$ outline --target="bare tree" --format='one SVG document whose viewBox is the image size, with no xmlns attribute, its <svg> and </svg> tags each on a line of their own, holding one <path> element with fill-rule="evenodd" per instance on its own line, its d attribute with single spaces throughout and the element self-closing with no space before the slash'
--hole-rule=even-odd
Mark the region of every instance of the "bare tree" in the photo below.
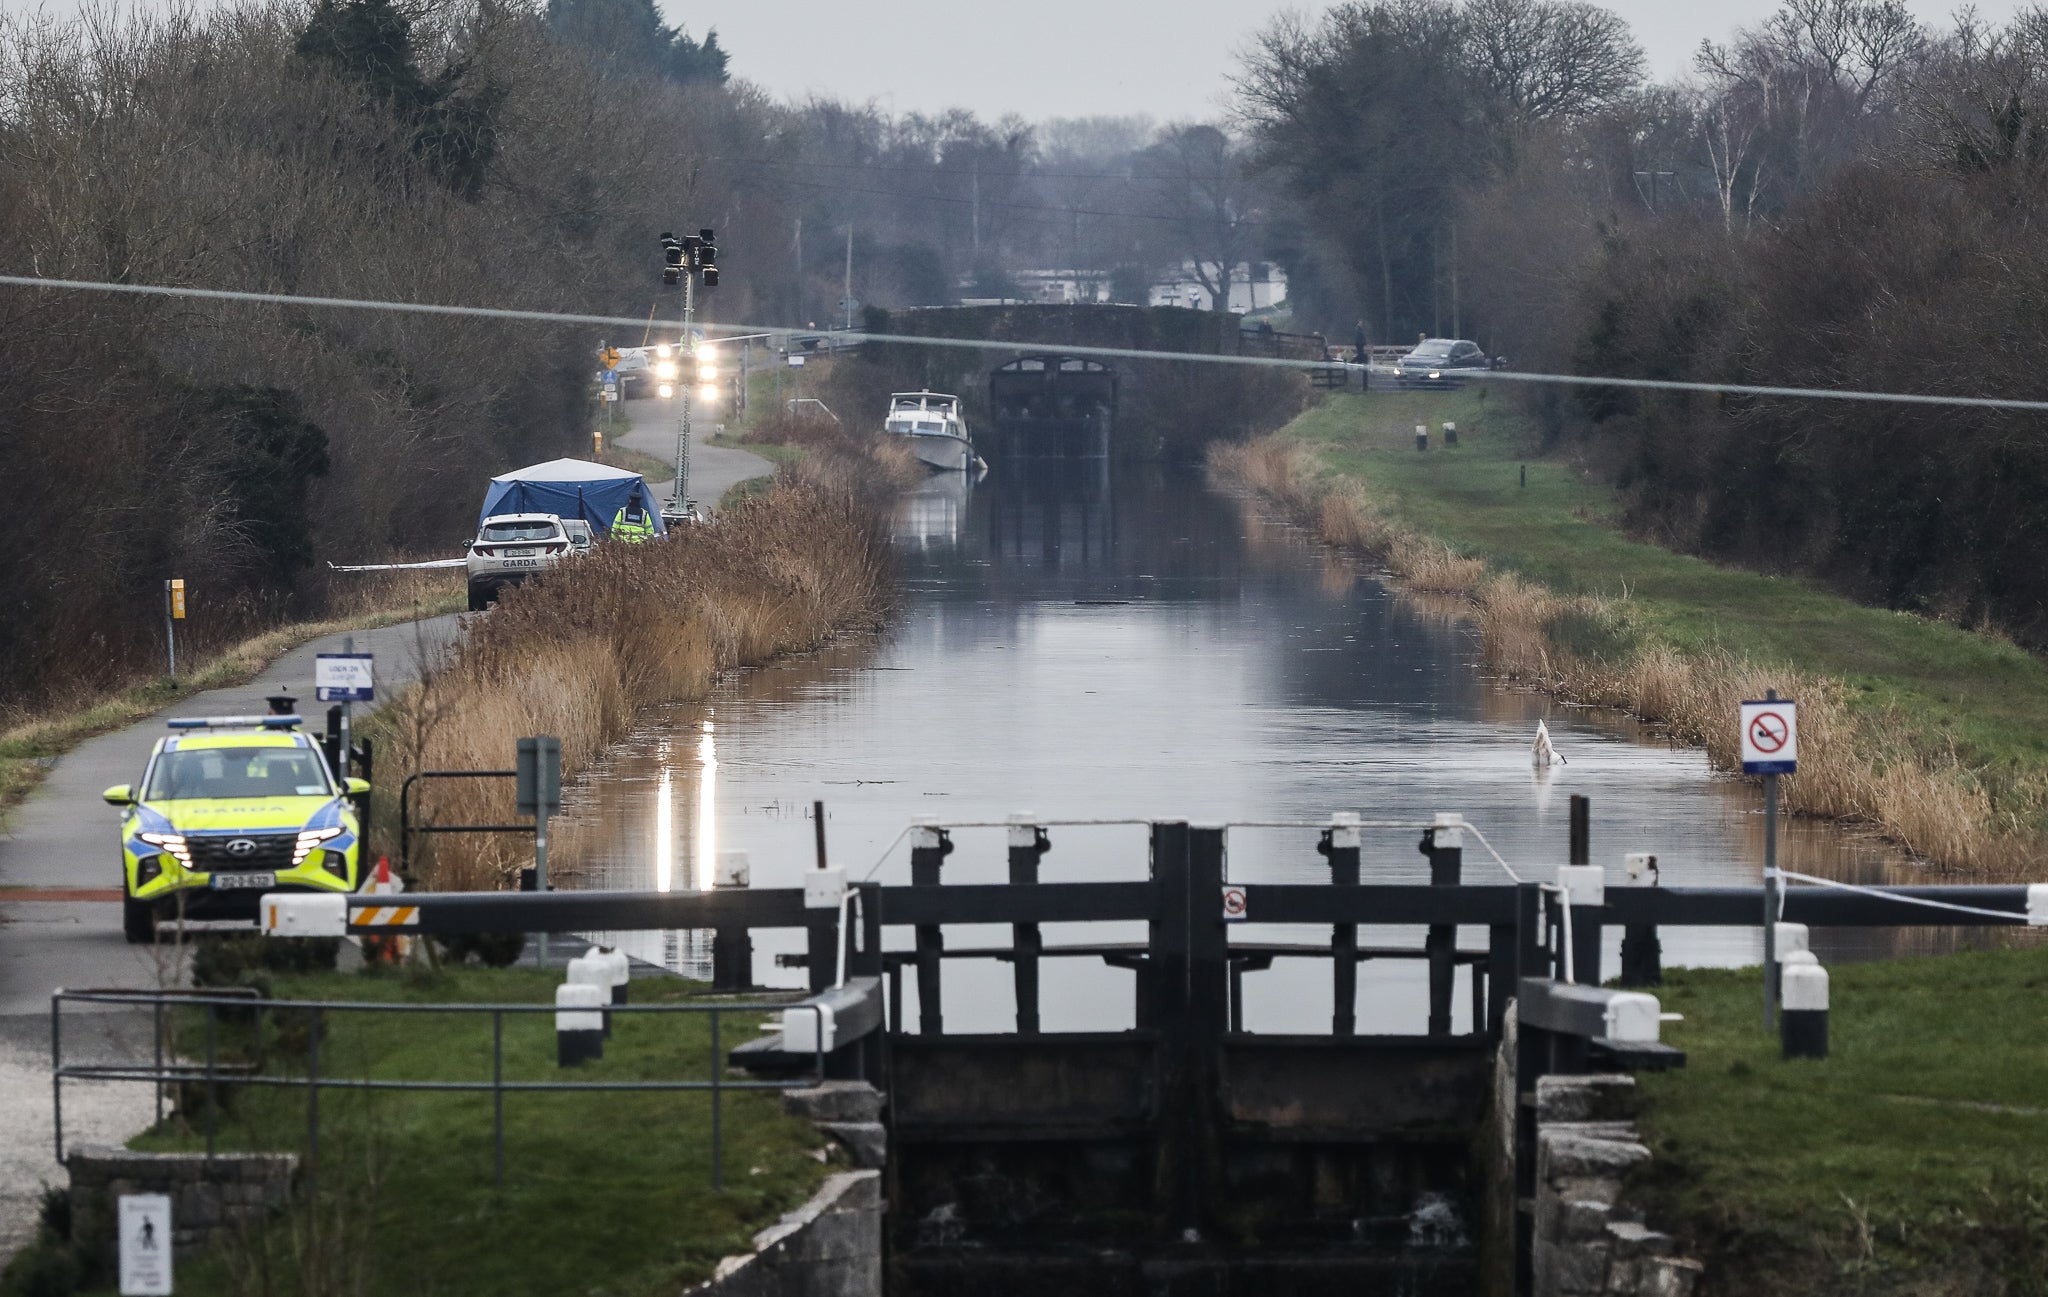
<svg viewBox="0 0 2048 1297">
<path fill-rule="evenodd" d="M 1909 69 L 1925 55 L 1926 37 L 1901 0 L 1790 0 L 1770 18 L 1725 44 L 1701 42 L 1694 65 L 1706 83 L 1701 95 L 1702 119 L 1711 127 L 1703 141 L 1716 175 L 1724 218 L 1730 230 L 1737 207 L 1749 213 L 1783 204 L 1868 148 L 1884 131 Z"/>
<path fill-rule="evenodd" d="M 1524 123 L 1586 115 L 1609 105 L 1635 88 L 1643 79 L 1644 55 L 1626 22 L 1611 11 L 1577 0 L 1469 0 L 1463 9 L 1470 61 L 1476 78 L 1511 119 Z"/>
<path fill-rule="evenodd" d="M 1182 124 L 1165 127 L 1156 143 L 1137 157 L 1138 184 L 1156 201 L 1158 217 L 1147 243 L 1170 254 L 1154 260 L 1186 264 L 1216 311 L 1228 311 L 1234 268 L 1246 261 L 1255 239 L 1255 189 L 1249 178 L 1241 149 L 1216 125 Z"/>
</svg>

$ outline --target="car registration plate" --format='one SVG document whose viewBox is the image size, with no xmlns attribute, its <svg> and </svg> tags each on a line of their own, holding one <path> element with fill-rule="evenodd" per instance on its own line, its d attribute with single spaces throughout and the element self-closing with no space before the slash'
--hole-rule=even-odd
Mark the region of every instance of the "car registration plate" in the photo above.
<svg viewBox="0 0 2048 1297">
<path fill-rule="evenodd" d="M 531 547 L 527 548 L 513 548 L 503 551 L 503 557 L 529 557 L 536 556 L 540 551 L 536 548 Z"/>
<path fill-rule="evenodd" d="M 259 873 L 238 873 L 230 874 L 216 873 L 211 876 L 210 885 L 213 889 L 222 890 L 260 888 L 267 889 L 276 886 L 275 874 L 270 872 Z"/>
</svg>

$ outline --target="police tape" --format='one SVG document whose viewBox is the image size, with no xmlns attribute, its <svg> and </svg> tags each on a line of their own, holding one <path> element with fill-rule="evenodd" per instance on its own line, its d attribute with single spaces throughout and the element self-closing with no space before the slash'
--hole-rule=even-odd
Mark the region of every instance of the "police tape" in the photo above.
<svg viewBox="0 0 2048 1297">
<path fill-rule="evenodd" d="M 398 927 L 415 925 L 418 921 L 419 906 L 374 906 L 357 908 L 349 916 L 350 928 L 373 927 Z"/>
</svg>

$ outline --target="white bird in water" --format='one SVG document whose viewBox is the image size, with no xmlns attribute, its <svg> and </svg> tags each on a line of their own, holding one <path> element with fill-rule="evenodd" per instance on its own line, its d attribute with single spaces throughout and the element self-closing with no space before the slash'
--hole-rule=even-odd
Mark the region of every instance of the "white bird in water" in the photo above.
<svg viewBox="0 0 2048 1297">
<path fill-rule="evenodd" d="M 1535 767 L 1541 768 L 1567 764 L 1566 758 L 1554 748 L 1545 723 L 1540 720 L 1532 747 L 1532 762 Z"/>
</svg>

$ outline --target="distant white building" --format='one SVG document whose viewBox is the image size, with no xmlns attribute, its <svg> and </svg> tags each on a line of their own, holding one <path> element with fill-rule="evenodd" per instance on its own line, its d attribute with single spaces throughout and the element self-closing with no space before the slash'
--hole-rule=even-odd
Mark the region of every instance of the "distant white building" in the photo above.
<svg viewBox="0 0 2048 1297">
<path fill-rule="evenodd" d="M 1109 274 L 1102 271 L 1063 269 L 1039 269 L 1019 272 L 1015 277 L 1020 290 L 1020 300 L 1035 303 L 1100 303 L 1110 301 Z"/>
<path fill-rule="evenodd" d="M 1271 311 L 1286 301 L 1287 282 L 1284 270 L 1268 262 L 1246 262 L 1233 266 L 1228 285 L 1228 310 L 1239 314 L 1248 315 Z M 1180 306 L 1195 309 L 1215 309 L 1213 295 L 1196 274 L 1194 262 L 1185 262 L 1176 273 L 1155 281 L 1150 291 L 1150 304 L 1156 306 Z"/>
<path fill-rule="evenodd" d="M 1066 304 L 1111 302 L 1110 273 L 1100 270 L 1044 268 L 1019 271 L 1013 277 L 1020 290 L 1015 302 Z M 1287 300 L 1287 282 L 1284 270 L 1268 262 L 1244 262 L 1233 268 L 1230 281 L 1228 310 L 1245 315 L 1271 311 Z M 1212 295 L 1202 285 L 1191 262 L 1185 262 L 1179 269 L 1155 281 L 1149 289 L 1148 304 L 1154 306 L 1175 306 L 1206 310 L 1214 309 Z M 993 305 L 1004 299 L 961 299 L 964 305 Z"/>
</svg>

